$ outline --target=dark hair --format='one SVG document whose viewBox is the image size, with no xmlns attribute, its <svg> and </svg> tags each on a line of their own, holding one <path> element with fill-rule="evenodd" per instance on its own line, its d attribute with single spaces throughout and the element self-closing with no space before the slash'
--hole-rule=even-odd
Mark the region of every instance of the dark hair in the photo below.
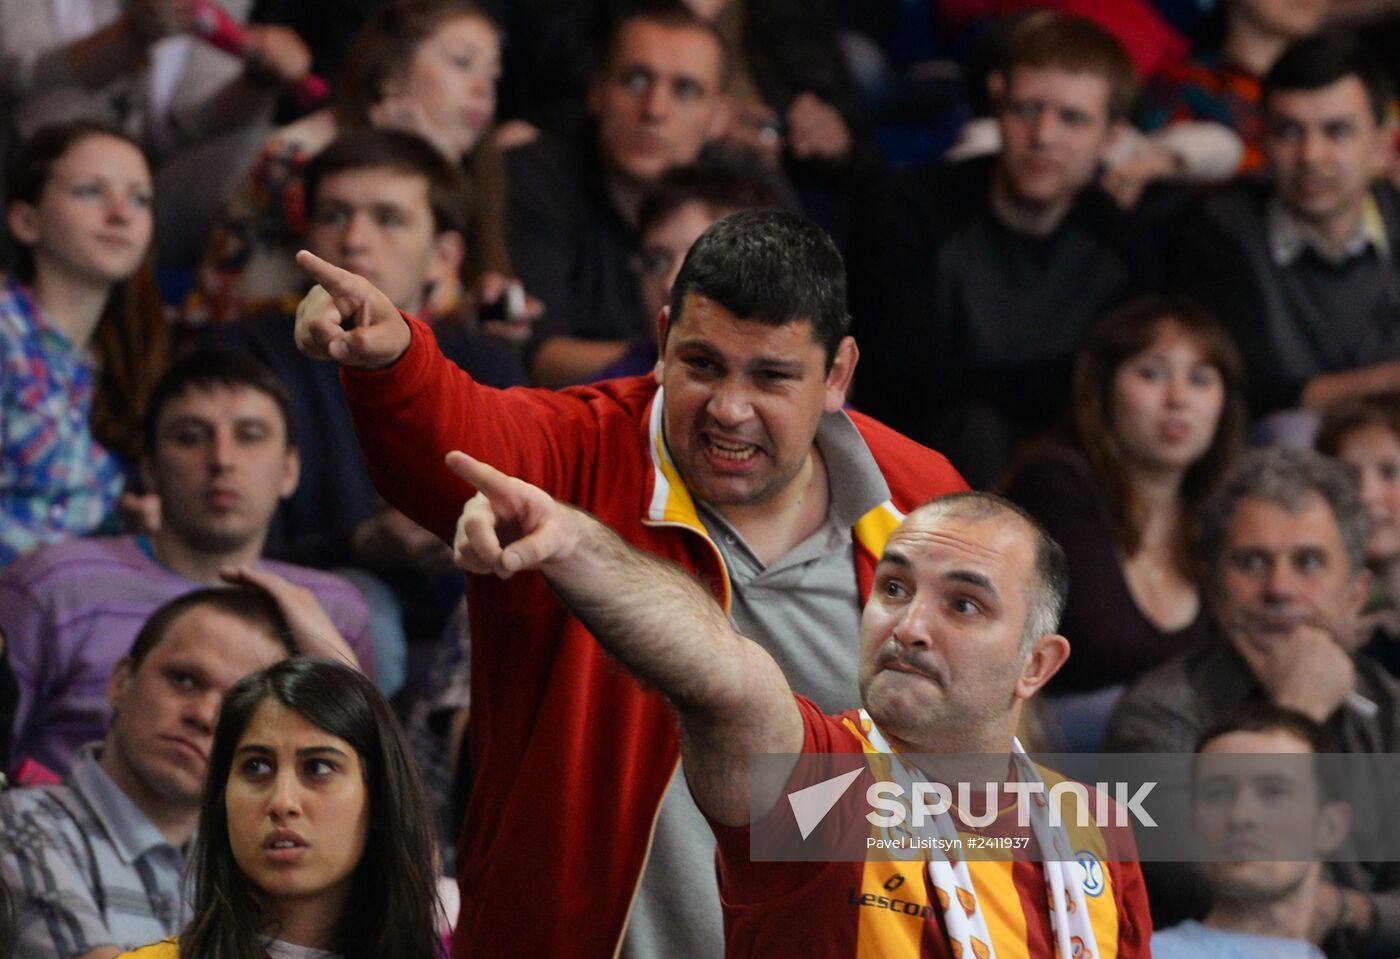
<svg viewBox="0 0 1400 959">
<path fill-rule="evenodd" d="M 1143 521 L 1142 505 L 1136 501 L 1125 470 L 1125 454 L 1111 419 L 1113 381 L 1121 365 L 1151 346 L 1166 324 L 1175 324 L 1201 351 L 1207 363 L 1219 372 L 1224 390 L 1224 404 L 1214 436 L 1206 452 L 1186 469 L 1181 488 L 1183 515 L 1189 522 L 1219 481 L 1243 443 L 1247 419 L 1241 386 L 1242 365 L 1237 347 L 1224 327 L 1199 306 L 1184 297 L 1142 296 L 1108 314 L 1096 325 L 1077 358 L 1073 377 L 1071 424 L 1073 443 L 1085 454 L 1104 495 L 1118 545 L 1126 556 L 1135 555 L 1140 544 Z M 1178 565 L 1187 569 L 1185 535 L 1178 535 Z"/>
<path fill-rule="evenodd" d="M 838 346 L 849 330 L 844 262 L 831 239 L 819 226 L 802 216 L 781 210 L 751 209 L 728 214 L 707 227 L 688 252 L 672 289 L 667 336 L 682 316 L 684 299 L 693 291 L 721 305 L 741 319 L 777 326 L 800 321 L 811 321 L 813 339 L 824 348 L 829 370 Z"/>
<path fill-rule="evenodd" d="M 132 462 L 139 453 L 141 412 L 168 357 L 166 323 L 149 251 L 132 276 L 113 285 L 91 341 L 97 359 L 90 427 L 97 441 Z M 37 207 L 58 161 L 81 141 L 97 136 L 120 140 L 138 151 L 150 169 L 150 160 L 142 146 L 121 130 L 98 121 L 84 120 L 41 127 L 24 142 L 11 164 L 7 188 L 7 204 L 24 203 Z M 36 265 L 32 249 L 17 241 L 14 252 L 16 278 L 27 284 L 34 284 Z"/>
<path fill-rule="evenodd" d="M 704 204 L 713 215 L 721 215 L 740 210 L 758 208 L 776 209 L 782 207 L 782 200 L 767 182 L 735 169 L 711 163 L 697 162 L 668 170 L 647 193 L 639 209 L 638 232 L 643 235 L 655 226 L 668 219 L 684 206 L 693 203 Z"/>
<path fill-rule="evenodd" d="M 1006 78 L 1017 67 L 1055 68 L 1072 73 L 1088 73 L 1102 77 L 1108 85 L 1108 112 L 1111 120 L 1128 116 L 1137 95 L 1138 79 L 1132 60 L 1122 45 L 1112 34 L 1089 19 L 1047 11 L 1037 11 L 1026 16 L 1010 33 L 1000 65 Z"/>
<path fill-rule="evenodd" d="M 1196 741 L 1194 751 L 1199 753 L 1213 740 L 1235 732 L 1249 732 L 1264 733 L 1277 731 L 1291 735 L 1311 748 L 1314 753 L 1327 753 L 1335 750 L 1335 742 L 1326 727 L 1300 711 L 1278 705 L 1268 700 L 1257 700 L 1245 703 L 1217 719 L 1205 728 Z"/>
<path fill-rule="evenodd" d="M 497 24 L 480 6 L 460 0 L 404 0 L 383 6 L 366 23 L 353 41 L 337 84 L 333 110 L 338 127 L 341 131 L 370 127 L 370 109 L 384 97 L 386 85 L 406 72 L 419 46 L 446 24 L 462 18 L 477 19 L 499 33 Z M 505 180 L 504 167 L 491 124 L 487 126 L 462 164 L 472 188 L 467 222 L 471 227 L 462 274 L 469 281 L 485 269 L 510 274 L 510 260 L 505 241 Z"/>
<path fill-rule="evenodd" d="M 1346 400 L 1326 409 L 1314 443 L 1315 449 L 1327 456 L 1337 457 L 1346 439 L 1351 433 L 1370 426 L 1381 426 L 1400 440 L 1400 397 L 1385 395 Z"/>
<path fill-rule="evenodd" d="M 336 120 L 342 129 L 369 127 L 371 108 L 383 98 L 388 84 L 406 72 L 419 46 L 446 24 L 462 18 L 476 18 L 497 29 L 491 17 L 477 5 L 461 0 L 404 0 L 382 6 L 365 24 L 354 38 L 337 84 L 333 107 Z"/>
<path fill-rule="evenodd" d="M 1261 106 L 1264 113 L 1268 114 L 1271 97 L 1279 91 L 1312 91 L 1326 87 L 1348 76 L 1356 76 L 1365 88 L 1372 114 L 1379 125 L 1384 123 L 1392 92 L 1390 79 L 1384 61 L 1364 42 L 1351 31 L 1337 26 L 1323 29 L 1288 46 L 1261 81 Z"/>
<path fill-rule="evenodd" d="M 274 598 L 262 588 L 242 586 L 201 588 L 181 595 L 161 605 L 148 617 L 135 638 L 128 652 L 133 671 L 140 666 L 145 657 L 163 640 L 177 620 L 195 608 L 206 608 L 241 620 L 282 645 L 290 656 L 296 653 L 292 630 L 286 617 Z"/>
<path fill-rule="evenodd" d="M 1246 451 L 1228 471 L 1202 512 L 1201 537 L 1203 552 L 1213 571 L 1218 572 L 1238 504 L 1245 498 L 1256 497 L 1274 502 L 1291 512 L 1302 510 L 1314 494 L 1321 496 L 1331 510 L 1337 524 L 1350 571 L 1354 577 L 1364 565 L 1367 536 L 1367 519 L 1353 480 L 1340 463 L 1315 451 L 1281 446 Z"/>
<path fill-rule="evenodd" d="M 336 948 L 348 959 L 436 959 L 434 853 L 434 829 L 432 815 L 404 735 L 387 702 L 366 676 L 348 666 L 330 660 L 294 657 L 243 678 L 226 693 L 211 749 L 199 828 L 190 866 L 195 884 L 192 918 L 180 936 L 180 954 L 201 959 L 262 959 L 259 937 L 267 924 L 249 881 L 236 864 L 230 842 L 225 793 L 239 743 L 262 703 L 276 702 L 355 748 L 364 771 L 369 804 L 370 825 L 363 855 L 353 874 L 349 901 L 338 925 Z"/>
<path fill-rule="evenodd" d="M 710 36 L 716 44 L 720 53 L 720 87 L 724 88 L 728 83 L 733 57 L 727 43 L 714 24 L 698 16 L 686 4 L 659 0 L 645 1 L 614 21 L 608 35 L 604 38 L 602 63 L 604 71 L 610 70 L 622 35 L 631 25 L 641 22 L 649 23 L 673 30 L 694 30 Z"/>
<path fill-rule="evenodd" d="M 283 419 L 288 445 L 294 445 L 292 401 L 283 382 L 269 367 L 251 355 L 222 350 L 200 350 L 174 363 L 154 386 L 147 404 L 142 423 L 143 452 L 149 455 L 156 449 L 160 419 L 169 405 L 193 390 L 206 390 L 218 387 L 250 389 L 266 395 L 275 403 Z"/>
<path fill-rule="evenodd" d="M 1255 700 L 1244 703 L 1209 724 L 1196 740 L 1194 753 L 1198 755 L 1212 742 L 1222 737 L 1236 732 L 1265 733 L 1280 732 L 1308 745 L 1312 754 L 1314 777 L 1322 803 L 1344 798 L 1346 787 L 1332 772 L 1320 764 L 1326 762 L 1328 755 L 1340 751 L 1332 734 L 1325 725 L 1296 710 L 1278 705 L 1268 700 Z"/>
<path fill-rule="evenodd" d="M 467 237 L 471 199 L 466 177 L 460 168 L 447 161 L 437 149 L 417 135 L 395 130 L 364 128 L 342 134 L 313 157 L 304 169 L 304 187 L 308 208 L 314 213 L 318 204 L 321 183 L 328 177 L 350 170 L 373 168 L 388 168 L 403 174 L 420 176 L 427 182 L 429 206 L 432 214 L 435 233 L 455 231 Z"/>
<path fill-rule="evenodd" d="M 975 520 L 1012 516 L 1020 519 L 1030 530 L 1035 542 L 1034 564 L 1038 582 L 1031 585 L 1026 622 L 1022 636 L 1021 649 L 1024 654 L 1036 637 L 1053 633 L 1057 630 L 1067 599 L 1069 587 L 1069 568 L 1067 558 L 1062 548 L 1039 521 L 1020 506 L 997 494 L 981 491 L 965 491 L 940 496 L 920 506 L 915 512 Z"/>
</svg>

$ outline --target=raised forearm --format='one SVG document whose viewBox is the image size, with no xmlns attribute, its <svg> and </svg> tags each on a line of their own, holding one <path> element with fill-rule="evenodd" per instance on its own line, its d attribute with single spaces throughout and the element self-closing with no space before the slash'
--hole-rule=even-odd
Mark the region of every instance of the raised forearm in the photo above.
<svg viewBox="0 0 1400 959">
<path fill-rule="evenodd" d="M 1400 361 L 1380 362 L 1350 370 L 1318 375 L 1308 382 L 1302 391 L 1301 404 L 1306 409 L 1322 410 L 1343 400 L 1374 395 L 1394 394 L 1400 391 Z"/>
<path fill-rule="evenodd" d="M 600 370 L 619 359 L 631 344 L 629 340 L 593 340 L 561 335 L 544 340 L 537 349 L 531 363 L 531 373 L 535 384 L 550 388 L 558 388 L 587 380 Z"/>
<path fill-rule="evenodd" d="M 756 753 L 800 753 L 804 735 L 801 717 L 781 668 L 763 648 L 735 632 L 718 605 L 692 576 L 673 564 L 635 550 L 595 519 L 580 513 L 583 527 L 575 551 L 565 562 L 543 569 L 552 587 L 590 629 L 600 644 L 635 676 L 667 696 L 679 713 L 686 778 L 698 806 L 711 819 L 734 827 L 747 823 L 753 803 L 766 811 L 778 801 L 777 794 L 750 795 L 749 762 Z"/>
<path fill-rule="evenodd" d="M 666 696 L 684 713 L 722 709 L 731 702 L 743 678 L 734 667 L 750 641 L 735 633 L 718 604 L 694 577 L 674 564 L 634 549 L 609 528 L 582 511 L 576 511 L 579 527 L 576 546 L 565 558 L 542 567 L 548 581 L 563 600 L 586 625 L 608 653 L 620 661 L 631 673 Z"/>
</svg>

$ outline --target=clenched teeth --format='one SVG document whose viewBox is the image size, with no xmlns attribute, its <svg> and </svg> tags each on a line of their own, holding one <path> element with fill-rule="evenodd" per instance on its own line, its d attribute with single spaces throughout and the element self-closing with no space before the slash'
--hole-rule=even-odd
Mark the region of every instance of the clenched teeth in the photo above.
<svg viewBox="0 0 1400 959">
<path fill-rule="evenodd" d="M 751 444 L 741 444 L 727 443 L 710 438 L 709 443 L 714 453 L 721 458 L 736 460 L 740 460 L 750 457 L 758 448 Z"/>
</svg>

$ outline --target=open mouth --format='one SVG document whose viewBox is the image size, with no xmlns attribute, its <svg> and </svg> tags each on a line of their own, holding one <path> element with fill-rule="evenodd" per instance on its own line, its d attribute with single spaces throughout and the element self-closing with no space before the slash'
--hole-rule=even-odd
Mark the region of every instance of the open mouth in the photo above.
<svg viewBox="0 0 1400 959">
<path fill-rule="evenodd" d="M 713 437 L 707 437 L 708 448 L 711 454 L 718 458 L 732 462 L 744 462 L 756 455 L 760 451 L 756 445 L 720 440 Z"/>
<path fill-rule="evenodd" d="M 275 862 L 291 862 L 299 859 L 308 847 L 306 841 L 298 834 L 290 830 L 280 829 L 268 835 L 262 845 L 262 850 L 267 858 Z"/>
<path fill-rule="evenodd" d="M 1179 421 L 1167 421 L 1160 426 L 1159 430 L 1162 438 L 1168 442 L 1174 443 L 1178 443 L 1184 440 L 1189 435 L 1189 427 L 1186 423 Z"/>
</svg>

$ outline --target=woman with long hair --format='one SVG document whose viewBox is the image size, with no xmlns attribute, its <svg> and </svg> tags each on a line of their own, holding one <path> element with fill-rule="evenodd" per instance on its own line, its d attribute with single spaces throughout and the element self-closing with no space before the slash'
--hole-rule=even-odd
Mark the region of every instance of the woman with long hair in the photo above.
<svg viewBox="0 0 1400 959">
<path fill-rule="evenodd" d="M 177 938 L 123 954 L 134 959 L 163 959 L 182 955 L 202 959 L 438 959 L 433 823 L 408 746 L 387 702 L 362 673 L 330 660 L 293 657 L 244 678 L 226 694 L 210 751 L 207 782 L 191 864 L 195 895 L 191 919 Z"/>
<path fill-rule="evenodd" d="M 140 411 L 166 361 L 165 323 L 149 260 L 153 228 L 151 167 L 140 147 L 125 134 L 99 123 L 83 121 L 40 129 L 23 145 L 10 170 L 6 223 L 15 243 L 15 269 L 0 285 L 0 568 L 37 545 L 94 531 L 111 512 L 123 485 L 123 464 L 133 466 L 140 449 Z"/>
<path fill-rule="evenodd" d="M 1071 568 L 1071 588 L 1061 628 L 1072 644 L 1072 656 L 1052 683 L 1053 692 L 1088 692 L 1125 683 L 1207 635 L 1208 615 L 1189 550 L 1194 512 L 1206 499 L 1241 443 L 1245 422 L 1238 353 L 1225 330 L 1200 308 L 1185 300 L 1145 296 L 1108 315 L 1094 330 L 1076 361 L 1070 426 L 1064 442 L 1047 445 L 1020 464 L 1009 483 L 1006 494 L 1038 518 L 1065 549 Z"/>
<path fill-rule="evenodd" d="M 489 289 L 486 299 L 498 297 L 511 270 L 504 240 L 504 174 L 492 127 L 500 65 L 500 40 L 494 21 L 476 5 L 458 0 L 406 0 L 383 7 L 358 34 L 335 89 L 335 103 L 275 132 L 231 196 L 213 232 L 189 310 L 192 322 L 221 323 L 250 312 L 293 312 L 307 282 L 291 257 L 304 243 L 308 220 L 301 173 L 311 158 L 343 132 L 371 126 L 398 128 L 422 136 L 452 161 L 463 164 L 473 189 L 464 283 L 474 289 Z M 453 291 L 443 290 L 431 305 L 438 316 L 451 311 Z"/>
</svg>

